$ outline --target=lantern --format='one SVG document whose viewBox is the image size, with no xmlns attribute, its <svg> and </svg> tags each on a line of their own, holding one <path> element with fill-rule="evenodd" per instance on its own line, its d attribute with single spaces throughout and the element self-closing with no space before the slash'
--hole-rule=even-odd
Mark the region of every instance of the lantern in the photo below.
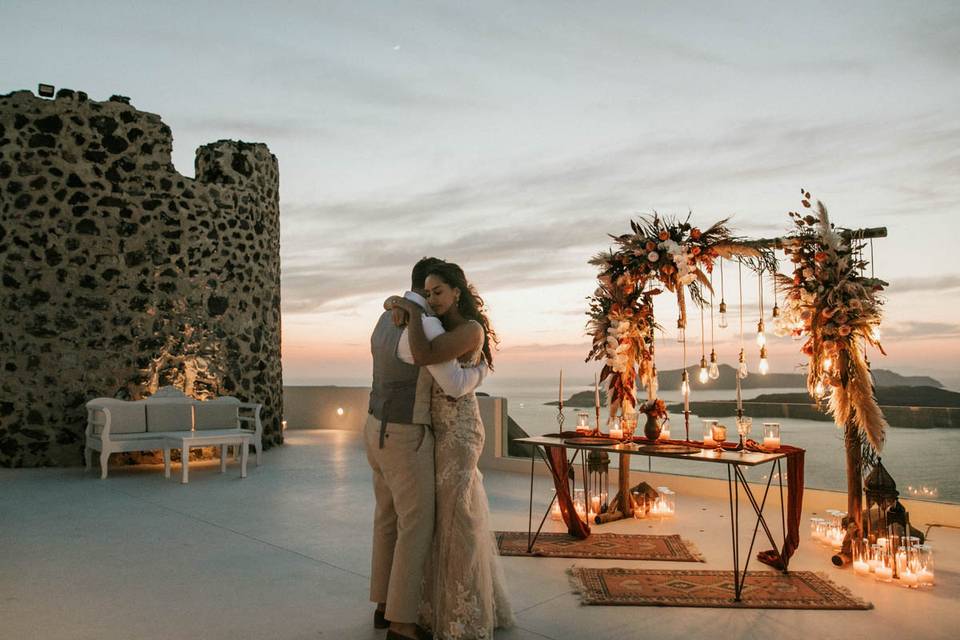
<svg viewBox="0 0 960 640">
<path fill-rule="evenodd" d="M 607 511 L 609 506 L 608 501 L 608 479 L 610 459 L 607 452 L 590 450 L 587 457 L 588 477 L 588 489 L 590 504 L 588 509 L 598 515 Z"/>
<path fill-rule="evenodd" d="M 888 530 L 887 511 L 897 503 L 898 493 L 895 482 L 878 458 L 876 465 L 864 482 L 866 502 L 866 512 L 864 520 L 864 534 L 871 542 L 875 542 L 877 538 L 883 538 L 887 536 Z"/>
</svg>

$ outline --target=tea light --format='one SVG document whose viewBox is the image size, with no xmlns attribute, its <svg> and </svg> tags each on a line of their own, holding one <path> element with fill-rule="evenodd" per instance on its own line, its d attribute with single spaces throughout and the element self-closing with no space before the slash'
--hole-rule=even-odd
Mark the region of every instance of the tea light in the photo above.
<svg viewBox="0 0 960 640">
<path fill-rule="evenodd" d="M 919 575 L 908 568 L 903 571 L 900 574 L 901 585 L 907 587 L 914 587 L 918 586 L 919 582 Z"/>
<path fill-rule="evenodd" d="M 918 583 L 922 585 L 932 585 L 934 582 L 934 573 L 932 569 L 922 568 L 917 574 Z"/>
<path fill-rule="evenodd" d="M 616 427 L 610 429 L 609 434 L 611 438 L 619 440 L 623 438 L 623 429 Z"/>
<path fill-rule="evenodd" d="M 853 568 L 856 574 L 861 575 L 866 575 L 870 573 L 871 569 L 869 563 L 865 561 L 858 559 L 853 562 Z"/>
<path fill-rule="evenodd" d="M 661 431 L 659 435 L 658 440 L 670 440 L 670 431 L 668 426 L 664 426 Z"/>
<path fill-rule="evenodd" d="M 592 512 L 596 513 L 600 513 L 601 497 L 596 495 L 591 497 L 591 508 Z"/>
<path fill-rule="evenodd" d="M 562 514 L 559 503 L 555 502 L 551 510 L 551 519 L 557 521 L 562 520 Z"/>
<path fill-rule="evenodd" d="M 885 565 L 878 565 L 875 570 L 876 579 L 881 581 L 888 582 L 892 580 L 893 574 L 893 568 Z"/>
</svg>

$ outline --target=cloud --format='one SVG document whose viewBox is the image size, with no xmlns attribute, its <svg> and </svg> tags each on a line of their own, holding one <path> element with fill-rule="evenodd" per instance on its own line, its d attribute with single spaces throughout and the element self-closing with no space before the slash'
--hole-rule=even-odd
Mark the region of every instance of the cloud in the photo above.
<svg viewBox="0 0 960 640">
<path fill-rule="evenodd" d="M 907 321 L 883 328 L 883 338 L 888 341 L 889 338 L 914 339 L 941 337 L 955 337 L 960 335 L 960 324 L 952 323 L 917 321 Z"/>
<path fill-rule="evenodd" d="M 405 286 L 410 267 L 420 256 L 433 255 L 459 262 L 483 294 L 495 290 L 523 288 L 592 280 L 595 271 L 586 260 L 611 244 L 608 234 L 626 231 L 628 219 L 638 216 L 637 204 L 669 203 L 661 212 L 686 214 L 686 205 L 676 201 L 676 194 L 688 194 L 691 184 L 711 185 L 715 191 L 730 183 L 736 186 L 727 198 L 738 198 L 769 183 L 822 174 L 832 157 L 845 152 L 849 167 L 868 159 L 895 158 L 899 168 L 905 156 L 925 162 L 941 162 L 952 154 L 951 143 L 960 141 L 960 128 L 934 115 L 909 123 L 874 121 L 819 123 L 769 120 L 747 121 L 708 140 L 691 134 L 648 137 L 582 157 L 557 159 L 520 168 L 480 171 L 459 180 L 417 191 L 324 202 L 282 203 L 283 304 L 286 312 L 319 311 L 361 295 L 392 291 Z M 733 215 L 733 225 L 741 235 L 779 236 L 789 229 L 784 211 L 764 212 L 749 199 L 743 212 L 713 211 L 693 205 L 695 217 L 712 219 Z M 960 204 L 960 195 L 942 175 L 939 181 L 917 182 L 907 208 L 915 214 L 930 212 L 932 202 Z M 954 276 L 934 281 L 922 278 L 900 279 L 892 293 L 957 286 Z M 859 145 L 885 127 L 893 142 Z"/>
<path fill-rule="evenodd" d="M 960 288 L 960 274 L 947 274 L 945 275 L 914 277 L 906 277 L 898 278 L 891 283 L 887 291 L 892 295 L 906 293 L 922 291 L 940 291 L 945 292 Z"/>
</svg>

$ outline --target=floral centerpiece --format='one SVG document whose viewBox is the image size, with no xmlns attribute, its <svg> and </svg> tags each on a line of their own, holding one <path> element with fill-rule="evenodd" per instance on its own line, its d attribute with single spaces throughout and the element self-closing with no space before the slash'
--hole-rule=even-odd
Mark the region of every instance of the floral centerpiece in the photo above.
<svg viewBox="0 0 960 640">
<path fill-rule="evenodd" d="M 815 215 L 789 212 L 795 226 L 794 241 L 784 249 L 793 263 L 793 276 L 778 275 L 778 282 L 787 293 L 786 304 L 776 324 L 777 333 L 805 339 L 801 350 L 808 358 L 808 391 L 819 401 L 826 401 L 837 426 L 845 427 L 852 420 L 877 453 L 882 449 L 887 424 L 876 401 L 865 346 L 870 344 L 883 352 L 879 339 L 882 300 L 880 294 L 888 283 L 865 275 L 866 262 L 861 257 L 862 242 L 831 225 L 825 205 L 817 201 Z M 810 193 L 803 191 L 803 208 L 813 209 Z"/>
<path fill-rule="evenodd" d="M 655 215 L 631 222 L 631 233 L 612 237 L 615 248 L 594 257 L 590 262 L 599 268 L 598 287 L 590 298 L 588 332 L 593 337 L 592 348 L 586 360 L 604 361 L 600 379 L 608 381 L 611 417 L 621 411 L 628 413 L 635 410 L 637 382 L 646 388 L 651 399 L 656 397 L 656 369 L 654 363 L 654 331 L 657 327 L 653 311 L 653 297 L 666 290 L 676 294 L 680 311 L 679 326 L 686 326 L 685 289 L 689 289 L 693 300 L 701 306 L 704 301 L 703 289 L 710 289 L 709 276 L 716 258 L 730 254 L 736 245 L 724 218 L 704 231 L 690 224 L 689 217 L 684 221 L 668 220 Z"/>
</svg>

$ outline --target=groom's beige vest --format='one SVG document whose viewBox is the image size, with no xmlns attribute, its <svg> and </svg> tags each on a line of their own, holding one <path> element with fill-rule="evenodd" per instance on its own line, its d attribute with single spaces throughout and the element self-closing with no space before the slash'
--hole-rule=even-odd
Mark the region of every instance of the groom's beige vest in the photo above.
<svg viewBox="0 0 960 640">
<path fill-rule="evenodd" d="M 431 394 L 433 379 L 426 368 L 403 362 L 397 355 L 397 348 L 403 329 L 393 324 L 392 315 L 389 311 L 382 314 L 371 336 L 371 350 L 373 357 L 373 380 L 368 411 L 381 421 L 381 432 L 387 423 L 431 425 Z"/>
</svg>

